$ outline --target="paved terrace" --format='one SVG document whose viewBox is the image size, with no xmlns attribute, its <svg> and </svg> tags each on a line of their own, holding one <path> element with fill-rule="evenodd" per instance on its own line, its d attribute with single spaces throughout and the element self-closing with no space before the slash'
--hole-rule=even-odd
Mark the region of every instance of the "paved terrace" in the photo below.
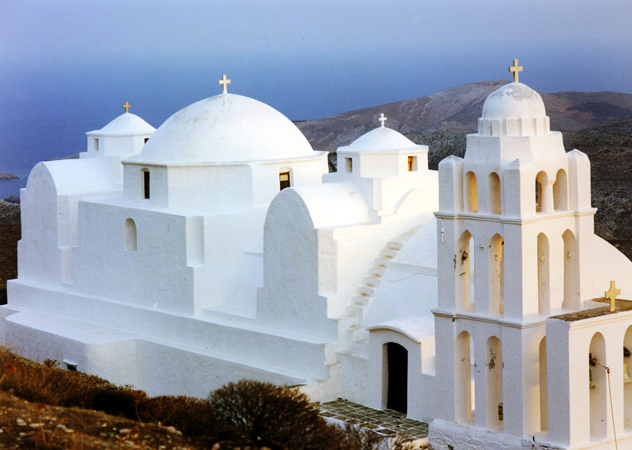
<svg viewBox="0 0 632 450">
<path fill-rule="evenodd" d="M 391 410 L 376 410 L 342 399 L 320 404 L 321 415 L 327 419 L 331 419 L 341 421 L 345 423 L 358 426 L 375 431 L 377 434 L 388 437 L 397 435 L 401 435 L 405 441 L 416 441 L 427 438 L 428 434 L 428 424 L 407 418 L 404 414 Z"/>
</svg>

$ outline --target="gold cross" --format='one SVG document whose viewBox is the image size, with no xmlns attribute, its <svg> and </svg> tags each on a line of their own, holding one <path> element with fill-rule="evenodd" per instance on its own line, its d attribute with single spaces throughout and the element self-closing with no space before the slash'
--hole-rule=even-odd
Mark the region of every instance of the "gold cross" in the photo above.
<svg viewBox="0 0 632 450">
<path fill-rule="evenodd" d="M 223 94 L 227 94 L 227 85 L 231 83 L 231 80 L 226 78 L 226 77 L 225 73 L 222 77 L 222 79 L 218 81 L 218 84 L 222 85 L 223 89 Z"/>
<path fill-rule="evenodd" d="M 125 110 L 126 114 L 131 106 L 126 100 L 125 104 L 122 105 Z"/>
<path fill-rule="evenodd" d="M 610 289 L 604 293 L 604 296 L 609 299 L 610 299 L 610 312 L 614 312 L 615 310 L 615 304 L 616 296 L 620 294 L 621 290 L 616 288 L 615 285 L 615 281 L 611 279 L 610 284 Z"/>
<path fill-rule="evenodd" d="M 381 113 L 380 116 L 380 118 L 378 119 L 381 123 L 381 127 L 383 127 L 385 126 L 385 122 L 387 119 L 384 115 L 384 113 Z"/>
<path fill-rule="evenodd" d="M 518 66 L 518 60 L 514 58 L 513 62 L 513 66 L 509 67 L 509 72 L 513 72 L 513 81 L 517 83 L 519 78 L 519 72 L 523 71 L 523 66 Z"/>
</svg>

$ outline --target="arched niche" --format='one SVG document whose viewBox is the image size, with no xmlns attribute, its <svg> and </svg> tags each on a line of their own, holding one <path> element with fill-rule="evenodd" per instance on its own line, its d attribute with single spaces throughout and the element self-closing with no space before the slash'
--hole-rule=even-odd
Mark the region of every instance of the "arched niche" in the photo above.
<svg viewBox="0 0 632 450">
<path fill-rule="evenodd" d="M 485 364 L 486 376 L 486 420 L 487 428 L 498 432 L 502 432 L 503 426 L 503 387 L 502 383 L 503 371 L 502 353 L 501 342 L 497 337 L 493 336 L 486 341 L 486 360 Z"/>
<path fill-rule="evenodd" d="M 135 222 L 131 218 L 127 218 L 124 224 L 124 249 L 127 251 L 137 251 L 137 232 Z"/>
<path fill-rule="evenodd" d="M 579 310 L 580 306 L 579 285 L 579 262 L 576 239 L 574 235 L 570 230 L 566 230 L 562 235 L 564 246 L 564 253 L 563 257 L 564 261 L 564 286 L 563 309 Z"/>
<path fill-rule="evenodd" d="M 476 176 L 473 171 L 466 172 L 465 181 L 465 193 L 466 199 L 465 204 L 468 212 L 478 212 L 477 182 Z"/>
<path fill-rule="evenodd" d="M 632 326 L 629 326 L 625 334 L 623 345 L 624 373 L 624 429 L 626 433 L 632 432 L 632 382 L 625 383 L 625 374 L 632 379 L 632 356 L 625 356 L 632 352 Z"/>
<path fill-rule="evenodd" d="M 545 188 L 548 183 L 548 179 L 547 175 L 543 170 L 536 175 L 535 186 L 535 196 L 536 212 L 541 212 L 545 210 L 545 194 L 546 196 Z"/>
<path fill-rule="evenodd" d="M 489 269 L 489 310 L 491 315 L 503 315 L 504 309 L 504 240 L 498 233 L 491 238 L 489 249 L 489 261 L 488 265 Z"/>
<path fill-rule="evenodd" d="M 589 352 L 589 362 L 590 376 L 591 380 L 586 380 L 586 389 L 589 389 L 590 401 L 590 435 L 591 441 L 596 441 L 601 440 L 607 437 L 608 412 L 607 405 L 607 382 L 606 369 L 602 366 L 607 366 L 605 343 L 605 339 L 601 333 L 597 332 L 593 337 L 590 343 Z"/>
<path fill-rule="evenodd" d="M 540 384 L 539 388 L 540 400 L 540 423 L 541 431 L 548 431 L 548 384 L 547 375 L 548 377 L 547 366 L 546 337 L 541 340 L 539 347 L 539 376 Z"/>
<path fill-rule="evenodd" d="M 499 176 L 493 171 L 488 177 L 488 207 L 489 213 L 496 214 L 501 214 L 502 210 L 501 201 L 501 184 Z"/>
<path fill-rule="evenodd" d="M 550 282 L 549 278 L 550 274 L 549 265 L 549 243 L 548 239 L 544 233 L 540 233 L 537 237 L 537 250 L 538 284 L 538 311 L 540 315 L 550 315 Z"/>
<path fill-rule="evenodd" d="M 473 352 L 473 341 L 470 334 L 466 331 L 462 331 L 457 337 L 455 344 L 455 418 L 457 423 L 468 423 L 473 424 L 474 420 L 474 411 L 475 407 L 474 398 L 474 381 L 472 376 Z"/>
<path fill-rule="evenodd" d="M 568 188 L 567 175 L 565 170 L 559 169 L 556 176 L 556 180 L 554 184 L 553 189 L 554 208 L 557 212 L 557 210 L 568 210 Z"/>
<path fill-rule="evenodd" d="M 456 285 L 457 309 L 463 311 L 469 311 L 474 310 L 473 295 L 471 282 L 473 274 L 472 252 L 473 244 L 473 240 L 471 234 L 466 230 L 461 236 L 458 242 L 455 257 Z"/>
</svg>

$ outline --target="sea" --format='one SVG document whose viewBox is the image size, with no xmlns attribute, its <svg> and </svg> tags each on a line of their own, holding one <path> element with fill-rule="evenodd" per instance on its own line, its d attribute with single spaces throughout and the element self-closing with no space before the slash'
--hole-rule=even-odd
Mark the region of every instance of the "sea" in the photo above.
<svg viewBox="0 0 632 450">
<path fill-rule="evenodd" d="M 130 110 L 157 128 L 172 114 L 190 104 L 221 92 L 217 82 L 225 73 L 230 80 L 229 92 L 249 96 L 274 107 L 292 120 L 310 120 L 357 109 L 425 96 L 449 87 L 472 82 L 507 78 L 507 66 L 512 60 L 502 52 L 472 58 L 468 72 L 460 70 L 467 54 L 446 55 L 442 53 L 412 54 L 395 50 L 380 56 L 361 52 L 336 56 L 325 53 L 317 55 L 300 55 L 290 58 L 279 58 L 268 55 L 239 58 L 206 59 L 202 58 L 129 61 L 125 59 L 60 61 L 57 65 L 31 63 L 22 65 L 0 64 L 0 173 L 14 173 L 19 180 L 0 180 L 0 199 L 19 194 L 33 166 L 39 162 L 85 151 L 87 143 L 86 132 L 100 129 L 123 112 L 122 106 L 126 101 L 132 105 Z M 595 66 L 562 49 L 548 49 L 535 56 L 526 54 L 520 62 L 526 66 L 520 79 L 541 92 L 607 90 L 626 92 L 632 89 L 618 73 L 608 79 L 600 77 Z M 579 69 L 561 78 L 556 72 L 560 66 L 572 61 Z"/>
</svg>

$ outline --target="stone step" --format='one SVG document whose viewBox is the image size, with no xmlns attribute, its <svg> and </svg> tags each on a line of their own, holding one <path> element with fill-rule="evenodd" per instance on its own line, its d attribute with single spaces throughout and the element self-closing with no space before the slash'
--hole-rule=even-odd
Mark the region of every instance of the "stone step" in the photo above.
<svg viewBox="0 0 632 450">
<path fill-rule="evenodd" d="M 367 286 L 363 286 L 358 288 L 357 293 L 360 296 L 371 297 L 373 296 L 375 292 L 375 288 Z"/>
<path fill-rule="evenodd" d="M 352 337 L 354 342 L 367 344 L 368 345 L 369 332 L 363 327 L 353 331 Z"/>
<path fill-rule="evenodd" d="M 385 270 L 385 269 L 387 265 L 392 259 L 392 258 L 379 257 L 381 258 L 376 259 L 376 263 L 378 268 Z"/>
<path fill-rule="evenodd" d="M 364 307 L 368 307 L 370 302 L 371 297 L 365 296 L 357 296 L 352 299 L 353 301 L 352 305 L 355 306 Z"/>
<path fill-rule="evenodd" d="M 377 266 L 370 269 L 370 273 L 371 277 L 374 277 L 379 279 L 383 276 L 385 272 L 385 268 L 384 266 L 380 267 L 381 266 Z"/>
<path fill-rule="evenodd" d="M 404 245 L 403 243 L 395 241 L 392 241 L 387 243 L 387 248 L 389 249 L 398 251 L 402 249 Z"/>
<path fill-rule="evenodd" d="M 398 250 L 390 249 L 391 248 L 387 248 L 381 251 L 380 258 L 385 258 L 383 259 L 391 260 L 397 256 L 398 252 Z"/>
<path fill-rule="evenodd" d="M 366 277 L 363 279 L 364 285 L 372 288 L 376 288 L 380 286 L 381 278 L 370 276 L 371 277 Z"/>
</svg>

